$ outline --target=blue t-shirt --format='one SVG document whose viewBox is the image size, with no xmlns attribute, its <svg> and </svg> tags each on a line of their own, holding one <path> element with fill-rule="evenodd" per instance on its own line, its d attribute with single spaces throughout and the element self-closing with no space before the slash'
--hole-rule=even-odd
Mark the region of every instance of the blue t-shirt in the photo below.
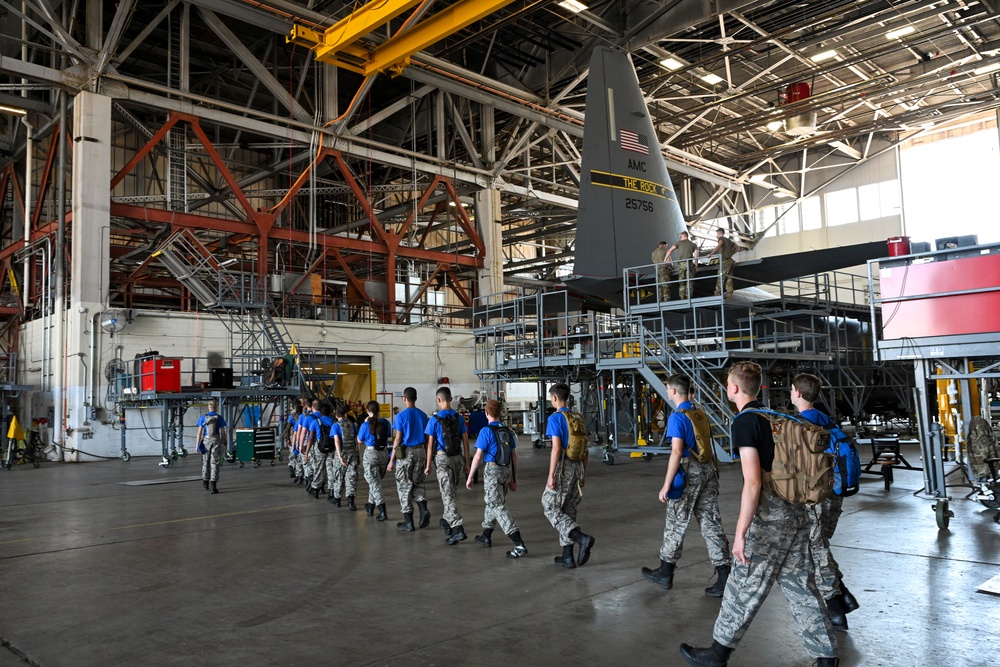
<svg viewBox="0 0 1000 667">
<path fill-rule="evenodd" d="M 696 437 L 692 422 L 688 416 L 680 413 L 678 410 L 689 410 L 693 409 L 692 402 L 686 401 L 679 404 L 676 409 L 671 414 L 668 419 L 666 435 L 668 439 L 672 442 L 672 438 L 680 438 L 685 445 L 682 451 L 682 457 L 689 457 L 692 451 L 697 450 L 697 444 Z"/>
<path fill-rule="evenodd" d="M 320 435 L 321 424 L 327 426 L 328 429 L 333 423 L 329 417 L 322 417 L 319 412 L 311 414 L 307 427 L 309 434 L 313 442 L 318 442 Z M 328 420 L 325 422 L 322 420 Z"/>
<path fill-rule="evenodd" d="M 357 437 L 366 447 L 371 448 L 375 446 L 377 439 L 377 435 L 370 430 L 368 420 L 365 420 L 359 428 L 358 430 Z M 385 423 L 387 431 L 390 425 L 387 419 L 380 418 L 378 423 Z M 387 446 L 390 444 L 387 440 Z"/>
<path fill-rule="evenodd" d="M 290 425 L 294 427 L 297 426 L 298 422 L 298 415 L 297 417 L 294 413 L 292 414 L 291 414 L 287 417 L 286 422 Z"/>
<path fill-rule="evenodd" d="M 208 416 L 218 416 L 217 426 L 220 430 L 226 427 L 227 425 L 223 417 L 215 412 L 211 411 L 206 414 L 201 416 L 197 422 L 197 426 L 204 427 Z M 209 434 L 203 434 L 206 435 L 211 435 Z"/>
<path fill-rule="evenodd" d="M 423 411 L 415 407 L 409 407 L 397 414 L 393 422 L 393 428 L 397 431 L 401 432 L 402 436 L 401 442 L 403 446 L 410 447 L 420 446 L 425 444 L 424 431 L 428 422 L 428 417 Z"/>
<path fill-rule="evenodd" d="M 800 416 L 807 421 L 826 429 L 836 425 L 829 416 L 814 408 L 800 412 Z"/>
<path fill-rule="evenodd" d="M 458 414 L 452 409 L 445 409 L 437 412 L 435 416 L 428 419 L 424 434 L 434 436 L 434 441 L 435 451 L 445 451 L 445 446 L 443 439 L 443 430 L 440 421 L 434 417 L 439 417 L 443 419 Z M 468 432 L 464 418 L 458 416 L 458 427 L 460 435 Z"/>
<path fill-rule="evenodd" d="M 487 463 L 494 462 L 497 453 L 498 445 L 495 434 L 492 429 L 487 427 L 480 430 L 478 437 L 475 444 L 475 448 L 483 450 L 484 454 L 483 460 Z M 499 421 L 491 421 L 488 426 L 505 426 Z M 516 443 L 511 442 L 511 450 L 516 449 Z"/>
<path fill-rule="evenodd" d="M 547 437 L 551 438 L 560 437 L 561 448 L 565 450 L 568 446 L 569 438 L 569 431 L 568 418 L 563 413 L 568 412 L 568 408 L 563 407 L 548 417 L 546 431 Z"/>
</svg>

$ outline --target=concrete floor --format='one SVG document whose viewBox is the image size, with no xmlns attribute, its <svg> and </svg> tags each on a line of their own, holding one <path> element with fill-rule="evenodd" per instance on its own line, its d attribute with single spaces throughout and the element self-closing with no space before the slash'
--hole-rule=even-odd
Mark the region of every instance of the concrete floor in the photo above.
<svg viewBox="0 0 1000 667">
<path fill-rule="evenodd" d="M 200 461 L 192 457 L 165 471 L 153 459 L 19 468 L 0 474 L 3 511 L 0 520 L 0 667 L 11 665 L 483 665 L 681 665 L 679 642 L 708 643 L 720 602 L 702 595 L 712 570 L 696 526 L 689 531 L 673 590 L 667 593 L 641 579 L 640 568 L 657 564 L 664 513 L 656 498 L 667 461 L 661 456 L 648 463 L 619 455 L 613 468 L 601 464 L 596 449 L 580 514 L 582 528 L 598 538 L 590 563 L 572 572 L 551 564 L 558 550 L 556 533 L 544 519 L 539 503 L 549 452 L 522 446 L 521 490 L 510 495 L 510 507 L 528 545 L 529 557 L 513 562 L 503 556 L 509 543 L 498 529 L 490 551 L 469 540 L 453 547 L 444 545 L 436 480 L 430 483 L 432 527 L 409 535 L 395 530 L 400 517 L 393 484 L 385 480 L 391 521 L 380 524 L 364 514 L 314 500 L 289 482 L 286 465 L 223 469 L 219 495 L 211 496 L 195 481 L 128 487 L 122 482 L 198 477 Z M 1000 598 L 975 592 L 978 586 L 1000 572 L 1000 527 L 979 503 L 956 500 L 950 531 L 938 532 L 929 502 L 910 495 L 923 484 L 919 473 L 898 471 L 892 492 L 884 492 L 880 478 L 866 478 L 861 493 L 849 500 L 833 545 L 848 582 L 863 607 L 849 616 L 851 632 L 840 636 L 842 665 L 995 665 Z M 775 589 L 729 664 L 776 667 L 809 664 L 780 591 Z M 730 536 L 736 520 L 740 479 L 738 467 L 723 466 L 722 516 Z M 480 486 L 459 496 L 470 536 L 478 532 L 483 504 Z"/>
</svg>

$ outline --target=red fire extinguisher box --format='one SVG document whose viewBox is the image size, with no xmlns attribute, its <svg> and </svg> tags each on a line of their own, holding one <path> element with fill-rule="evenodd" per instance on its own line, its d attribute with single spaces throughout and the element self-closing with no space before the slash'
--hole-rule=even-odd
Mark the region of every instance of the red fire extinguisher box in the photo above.
<svg viewBox="0 0 1000 667">
<path fill-rule="evenodd" d="M 141 381 L 140 388 L 141 392 L 150 392 L 163 393 L 180 392 L 181 386 L 180 359 L 173 359 L 156 358 L 141 361 L 140 371 L 141 375 Z"/>
</svg>

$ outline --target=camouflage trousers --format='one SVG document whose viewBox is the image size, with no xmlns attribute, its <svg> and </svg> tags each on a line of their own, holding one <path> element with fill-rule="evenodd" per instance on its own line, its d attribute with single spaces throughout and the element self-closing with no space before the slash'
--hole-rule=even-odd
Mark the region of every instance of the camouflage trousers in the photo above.
<svg viewBox="0 0 1000 667">
<path fill-rule="evenodd" d="M 218 481 L 221 468 L 221 462 L 223 450 L 223 445 L 220 441 L 213 444 L 206 444 L 207 449 L 206 453 L 202 454 L 202 479 L 214 482 Z"/>
<path fill-rule="evenodd" d="M 748 565 L 734 562 L 724 593 L 721 610 L 714 627 L 713 636 L 716 641 L 731 648 L 736 648 L 774 584 L 778 583 L 786 598 L 798 633 L 808 654 L 813 657 L 836 657 L 836 643 L 826 606 L 812 578 L 812 565 L 809 553 L 809 519 L 805 506 L 791 504 L 762 489 L 759 504 L 748 531 L 745 548 Z"/>
<path fill-rule="evenodd" d="M 319 447 L 314 443 L 310 450 L 309 458 L 313 473 L 310 488 L 315 489 L 319 489 L 324 487 L 327 480 L 326 470 L 328 458 L 334 455 L 320 452 Z"/>
<path fill-rule="evenodd" d="M 300 454 L 300 457 L 302 461 L 302 472 L 304 477 L 312 478 L 314 475 L 314 468 L 313 468 L 311 456 Z"/>
<path fill-rule="evenodd" d="M 459 483 L 463 479 L 464 465 L 464 455 L 449 456 L 440 450 L 435 453 L 434 463 L 443 505 L 443 518 L 451 527 L 463 526 L 463 518 L 457 506 L 456 490 Z"/>
<path fill-rule="evenodd" d="M 678 295 L 681 300 L 687 299 L 689 295 L 689 291 L 690 279 L 694 278 L 694 265 L 693 260 L 689 261 L 686 260 L 677 262 L 678 274 Z"/>
<path fill-rule="evenodd" d="M 334 497 L 339 498 L 346 496 L 355 496 L 357 491 L 358 463 L 357 451 L 356 446 L 342 450 L 345 463 L 341 462 L 340 458 L 335 452 L 330 454 L 327 463 L 327 473 L 329 480 L 329 488 Z"/>
<path fill-rule="evenodd" d="M 681 558 L 684 536 L 692 516 L 697 520 L 708 549 L 710 560 L 714 566 L 729 565 L 731 561 L 729 543 L 722 526 L 718 500 L 719 494 L 719 478 L 713 464 L 686 459 L 684 465 L 687 475 L 685 488 L 681 498 L 667 501 L 665 526 L 660 554 L 661 560 L 668 563 L 675 563 Z"/>
<path fill-rule="evenodd" d="M 670 287 L 671 275 L 669 265 L 664 262 L 656 265 L 658 289 L 658 296 L 660 301 L 666 301 L 670 300 Z"/>
<path fill-rule="evenodd" d="M 369 487 L 369 503 L 376 506 L 383 504 L 384 502 L 381 489 L 381 480 L 384 478 L 388 461 L 388 450 L 377 451 L 374 447 L 366 447 L 363 457 L 362 464 L 365 479 Z"/>
<path fill-rule="evenodd" d="M 489 462 L 485 464 L 484 477 L 484 499 L 485 503 L 484 518 L 482 524 L 483 528 L 492 529 L 498 524 L 505 534 L 509 535 L 519 530 L 517 525 L 511 517 L 506 504 L 506 496 L 509 484 L 512 477 L 512 466 L 500 466 L 495 463 Z"/>
<path fill-rule="evenodd" d="M 295 455 L 294 452 L 290 455 L 289 464 L 297 476 L 304 476 L 304 465 L 303 458 L 300 453 Z"/>
<path fill-rule="evenodd" d="M 823 502 L 809 508 L 810 527 L 809 536 L 814 574 L 814 579 L 822 597 L 827 600 L 841 593 L 840 582 L 843 576 L 838 564 L 831 553 L 829 541 L 832 537 L 842 512 L 843 497 L 834 495 Z"/>
<path fill-rule="evenodd" d="M 413 512 L 412 503 L 426 501 L 424 482 L 425 477 L 424 470 L 426 463 L 426 450 L 421 446 L 405 447 L 406 456 L 402 460 L 398 459 L 394 462 L 394 466 L 397 489 L 401 507 L 401 512 L 405 514 Z"/>
<path fill-rule="evenodd" d="M 734 291 L 733 280 L 733 274 L 735 263 L 733 259 L 723 259 L 721 262 L 721 273 L 719 278 L 719 282 L 713 294 L 720 295 L 720 290 L 724 287 L 726 297 L 731 297 Z"/>
<path fill-rule="evenodd" d="M 569 546 L 575 542 L 568 536 L 578 525 L 576 521 L 578 507 L 582 499 L 580 487 L 580 482 L 583 476 L 583 463 L 565 459 L 557 467 L 555 479 L 555 490 L 550 489 L 546 486 L 541 499 L 544 514 L 552 526 L 559 532 L 560 546 Z"/>
</svg>

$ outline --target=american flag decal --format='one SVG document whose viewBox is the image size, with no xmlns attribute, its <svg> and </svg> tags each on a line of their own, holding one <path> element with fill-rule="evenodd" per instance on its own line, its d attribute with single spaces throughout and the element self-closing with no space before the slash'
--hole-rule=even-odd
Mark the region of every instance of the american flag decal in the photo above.
<svg viewBox="0 0 1000 667">
<path fill-rule="evenodd" d="M 647 155 L 649 154 L 648 139 L 646 135 L 637 133 L 624 129 L 620 129 L 619 134 L 621 149 L 627 150 Z"/>
</svg>

